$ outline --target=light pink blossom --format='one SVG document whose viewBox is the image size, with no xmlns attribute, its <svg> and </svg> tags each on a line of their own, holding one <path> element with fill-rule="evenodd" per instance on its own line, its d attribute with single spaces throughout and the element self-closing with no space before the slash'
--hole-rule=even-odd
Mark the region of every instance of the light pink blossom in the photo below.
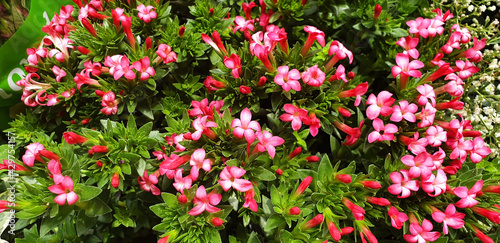
<svg viewBox="0 0 500 243">
<path fill-rule="evenodd" d="M 236 118 L 233 120 L 231 124 L 231 128 L 233 128 L 233 135 L 239 138 L 243 138 L 243 135 L 249 144 L 255 141 L 255 132 L 260 131 L 261 129 L 260 124 L 256 121 L 251 121 L 252 115 L 248 108 L 244 108 L 240 115 L 240 119 Z"/>
<path fill-rule="evenodd" d="M 157 196 L 161 194 L 161 191 L 155 186 L 158 182 L 158 178 L 156 174 L 154 174 L 148 175 L 147 170 L 145 170 L 143 176 L 137 179 L 140 186 L 144 191 L 150 191 L 152 194 Z"/>
<path fill-rule="evenodd" d="M 322 70 L 318 68 L 318 65 L 313 65 L 315 66 L 310 67 L 305 71 L 302 74 L 302 79 L 304 83 L 314 87 L 318 87 L 322 85 L 325 79 L 325 74 Z"/>
<path fill-rule="evenodd" d="M 235 166 L 226 166 L 222 171 L 220 174 L 220 179 L 222 180 L 218 180 L 219 183 L 223 189 L 223 190 L 227 192 L 232 186 L 235 190 L 242 192 L 245 192 L 252 189 L 253 187 L 252 183 L 249 181 L 244 179 L 240 179 L 246 172 L 246 170 L 240 168 Z"/>
<path fill-rule="evenodd" d="M 150 67 L 150 61 L 148 56 L 144 57 L 145 58 L 140 59 L 132 64 L 133 68 L 139 72 L 140 74 L 140 79 L 141 81 L 146 80 L 155 75 L 155 71 L 153 67 Z"/>
<path fill-rule="evenodd" d="M 26 151 L 22 158 L 24 164 L 30 167 L 33 167 L 36 156 L 38 156 L 39 151 L 43 150 L 45 149 L 43 145 L 37 142 L 31 144 L 26 147 Z"/>
<path fill-rule="evenodd" d="M 462 79 L 466 79 L 470 77 L 475 73 L 481 70 L 480 69 L 472 64 L 471 62 L 467 61 L 458 60 L 455 62 L 457 69 L 456 69 L 458 72 L 458 76 Z"/>
<path fill-rule="evenodd" d="M 388 214 L 388 215 L 391 219 L 391 224 L 394 228 L 399 229 L 401 229 L 404 223 L 404 222 L 408 220 L 408 216 L 404 213 L 403 212 L 399 212 L 397 208 L 393 206 L 389 209 Z"/>
<path fill-rule="evenodd" d="M 446 187 L 447 177 L 445 173 L 442 169 L 438 169 L 436 175 L 432 174 L 431 173 L 429 177 L 421 179 L 421 186 L 424 191 L 428 193 L 429 196 L 434 197 L 440 195 L 446 191 Z M 435 194 L 430 194 L 433 193 Z"/>
<path fill-rule="evenodd" d="M 270 132 L 266 131 L 261 131 L 263 132 L 257 131 L 256 134 L 257 139 L 259 142 L 256 147 L 256 148 L 259 152 L 263 152 L 267 150 L 267 151 L 272 159 L 275 155 L 275 146 L 278 146 L 283 144 L 285 139 L 281 139 L 283 138 L 277 136 L 273 136 Z"/>
<path fill-rule="evenodd" d="M 284 109 L 287 113 L 281 115 L 280 118 L 283 121 L 292 123 L 292 128 L 295 132 L 296 131 L 300 129 L 302 125 L 302 121 L 307 118 L 308 111 L 300 108 L 291 104 L 284 104 Z"/>
<path fill-rule="evenodd" d="M 202 148 L 201 148 L 194 151 L 190 158 L 191 172 L 190 170 L 191 180 L 196 181 L 199 175 L 199 170 L 202 169 L 208 173 L 211 169 L 211 161 L 210 159 L 206 159 L 205 156 L 206 154 L 204 149 Z"/>
<path fill-rule="evenodd" d="M 286 92 L 290 91 L 290 89 L 292 89 L 296 91 L 300 91 L 301 90 L 301 86 L 298 80 L 301 78 L 300 73 L 297 69 L 293 69 L 289 71 L 289 67 L 287 66 L 282 66 L 278 67 L 278 74 L 274 77 L 274 82 L 282 87 Z"/>
<path fill-rule="evenodd" d="M 196 141 L 200 139 L 202 135 L 203 134 L 204 134 L 211 139 L 215 139 L 215 133 L 209 128 L 213 127 L 217 127 L 216 123 L 212 121 L 207 121 L 208 116 L 202 116 L 204 117 L 199 117 L 194 120 L 192 124 L 196 131 L 192 134 L 192 139 Z"/>
<path fill-rule="evenodd" d="M 425 19 L 421 17 L 416 18 L 418 19 L 407 21 L 406 24 L 410 27 L 409 32 L 409 33 L 413 34 L 417 34 L 415 36 L 417 37 L 422 36 L 423 38 L 427 38 L 429 34 L 428 28 L 431 24 L 431 20 L 429 19 Z"/>
<path fill-rule="evenodd" d="M 384 124 L 382 120 L 378 118 L 375 118 L 372 123 L 373 127 L 374 127 L 375 131 L 371 132 L 368 137 L 368 141 L 369 143 L 373 143 L 375 141 L 384 141 L 386 140 L 391 141 L 395 139 L 394 135 L 398 130 L 397 126 L 393 124 L 388 124 L 384 126 Z"/>
<path fill-rule="evenodd" d="M 476 197 L 478 192 L 480 192 L 483 186 L 483 180 L 479 180 L 471 187 L 470 191 L 467 187 L 464 186 L 456 187 L 453 191 L 455 195 L 461 198 L 462 199 L 455 203 L 455 207 L 456 206 L 460 208 L 469 208 L 475 206 L 479 203 L 475 198 Z"/>
<path fill-rule="evenodd" d="M 186 189 L 190 189 L 192 185 L 192 180 L 190 175 L 188 175 L 185 177 L 182 176 L 182 169 L 176 169 L 175 172 L 174 178 L 175 182 L 174 181 L 173 185 L 180 193 L 184 193 L 185 188 Z"/>
<path fill-rule="evenodd" d="M 393 77 L 396 78 L 400 73 L 403 77 L 403 75 L 407 77 L 409 76 L 419 78 L 423 75 L 420 71 L 416 70 L 425 67 L 424 63 L 418 60 L 414 60 L 410 62 L 408 54 L 398 53 L 396 56 L 396 64 L 398 65 L 393 66 L 391 70 Z"/>
<path fill-rule="evenodd" d="M 463 227 L 465 223 L 464 223 L 463 219 L 466 215 L 464 213 L 456 212 L 456 208 L 453 204 L 449 204 L 446 209 L 444 213 L 438 210 L 437 211 L 432 213 L 432 217 L 435 221 L 439 223 L 443 223 L 443 232 L 445 235 L 448 234 L 448 226 L 455 229 L 459 229 Z"/>
<path fill-rule="evenodd" d="M 150 5 L 147 6 L 147 7 L 143 4 L 139 5 L 137 8 L 138 12 L 139 10 L 138 15 L 139 19 L 140 19 L 146 23 L 148 23 L 153 19 L 157 17 L 157 13 L 154 11 L 154 7 Z"/>
<path fill-rule="evenodd" d="M 398 45 L 406 49 L 405 50 L 403 53 L 403 54 L 407 54 L 414 59 L 418 59 L 419 55 L 419 53 L 417 49 L 416 48 L 419 42 L 419 38 L 413 38 L 410 36 L 406 36 L 408 37 L 402 37 L 395 43 Z"/>
<path fill-rule="evenodd" d="M 232 76 L 235 78 L 239 78 L 239 77 L 242 72 L 241 60 L 239 56 L 237 54 L 233 53 L 232 53 L 230 57 L 224 57 L 224 61 L 223 59 L 224 64 L 227 68 L 232 69 Z"/>
<path fill-rule="evenodd" d="M 421 94 L 418 97 L 418 104 L 422 106 L 425 105 L 430 101 L 433 107 L 434 106 L 436 105 L 435 97 L 436 97 L 433 87 L 427 84 L 425 84 L 417 87 L 417 91 Z"/>
<path fill-rule="evenodd" d="M 412 190 L 413 191 L 418 191 L 419 187 L 418 182 L 417 180 L 410 180 L 409 175 L 408 177 L 409 173 L 407 170 L 400 170 L 400 172 L 393 172 L 389 175 L 391 180 L 394 184 L 388 187 L 388 191 L 392 194 L 394 195 L 398 195 L 398 198 L 406 198 L 410 196 Z"/>
<path fill-rule="evenodd" d="M 401 160 L 404 164 L 410 167 L 408 175 L 412 178 L 416 178 L 420 176 L 424 179 L 428 178 L 431 174 L 432 173 L 431 168 L 432 168 L 434 164 L 432 159 L 428 153 L 426 152 L 422 152 L 416 156 L 408 155 L 402 156 Z"/>
<path fill-rule="evenodd" d="M 370 94 L 370 95 L 367 100 L 367 104 L 370 105 L 366 110 L 366 114 L 369 119 L 372 120 L 379 116 L 380 115 L 384 116 L 388 116 L 392 114 L 394 108 L 390 107 L 393 103 L 394 103 L 395 99 L 390 97 L 394 94 L 387 91 L 382 91 L 376 97 L 374 94 Z"/>
<path fill-rule="evenodd" d="M 414 113 L 418 110 L 418 105 L 411 103 L 410 105 L 407 100 L 401 100 L 403 101 L 399 101 L 399 105 L 395 105 L 391 108 L 393 108 L 393 112 L 390 118 L 391 121 L 395 122 L 399 122 L 403 120 L 403 118 L 408 121 L 411 122 L 416 122 L 416 118 Z"/>
<path fill-rule="evenodd" d="M 470 158 L 473 163 L 479 163 L 480 161 L 491 153 L 491 149 L 485 146 L 484 140 L 480 137 L 475 137 L 472 143 L 473 148 L 469 151 L 470 155 Z"/>
<path fill-rule="evenodd" d="M 465 51 L 464 51 L 463 55 L 471 61 L 476 63 L 482 60 L 483 55 L 482 54 L 481 49 L 483 49 L 485 47 L 486 43 L 486 38 L 484 38 L 479 41 L 478 41 L 476 37 L 474 37 L 474 46 L 471 48 Z"/>
<path fill-rule="evenodd" d="M 440 237 L 440 233 L 435 231 L 430 232 L 433 228 L 432 224 L 429 220 L 425 219 L 424 219 L 422 223 L 422 226 L 417 223 L 411 223 L 409 228 L 411 234 L 407 234 L 403 235 L 404 239 L 408 242 L 412 243 L 416 242 L 420 243 L 424 243 L 428 241 L 431 242 L 436 240 Z"/>
<path fill-rule="evenodd" d="M 427 140 L 429 145 L 433 147 L 439 147 L 442 143 L 447 141 L 447 134 L 445 130 L 441 127 L 437 125 L 433 125 L 435 126 L 430 126 L 426 131 L 427 136 L 426 137 Z"/>
<path fill-rule="evenodd" d="M 177 61 L 177 57 L 176 53 L 172 51 L 172 48 L 168 45 L 164 44 L 160 44 L 156 53 L 163 61 L 163 63 L 167 64 L 172 62 L 176 62 Z"/>
<path fill-rule="evenodd" d="M 79 197 L 73 190 L 74 184 L 73 180 L 68 176 L 65 176 L 63 180 L 58 184 L 53 185 L 48 187 L 49 191 L 53 192 L 51 193 L 60 194 L 54 198 L 54 200 L 57 204 L 62 205 L 60 206 L 65 205 L 66 201 L 67 201 L 69 206 L 77 202 L 79 198 Z"/>
<path fill-rule="evenodd" d="M 210 192 L 207 196 L 205 187 L 202 185 L 197 189 L 196 194 L 192 201 L 196 206 L 189 211 L 188 214 L 192 216 L 195 216 L 200 214 L 206 211 L 210 213 L 212 213 L 220 211 L 220 209 L 214 206 L 218 204 L 219 204 L 222 198 L 222 195 L 214 192 Z"/>
</svg>

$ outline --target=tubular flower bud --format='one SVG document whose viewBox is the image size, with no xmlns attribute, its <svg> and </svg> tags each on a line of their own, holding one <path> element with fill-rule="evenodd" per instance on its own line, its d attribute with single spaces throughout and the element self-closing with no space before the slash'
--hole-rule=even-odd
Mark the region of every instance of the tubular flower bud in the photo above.
<svg viewBox="0 0 500 243">
<path fill-rule="evenodd" d="M 324 218 L 322 214 L 318 214 L 313 218 L 302 225 L 301 228 L 303 230 L 309 229 L 318 225 L 322 223 Z"/>
<path fill-rule="evenodd" d="M 114 173 L 111 180 L 111 186 L 114 188 L 118 188 L 120 183 L 119 174 L 120 173 Z"/>
<path fill-rule="evenodd" d="M 335 179 L 343 183 L 347 184 L 351 183 L 352 179 L 350 175 L 346 174 L 336 174 L 335 177 Z"/>
<path fill-rule="evenodd" d="M 299 215 L 301 212 L 300 208 L 295 206 L 295 207 L 290 208 L 289 210 L 289 214 L 292 215 Z"/>
<path fill-rule="evenodd" d="M 307 188 L 311 183 L 313 179 L 310 175 L 303 180 L 295 192 L 292 196 L 292 198 L 294 198 L 300 196 Z"/>
</svg>

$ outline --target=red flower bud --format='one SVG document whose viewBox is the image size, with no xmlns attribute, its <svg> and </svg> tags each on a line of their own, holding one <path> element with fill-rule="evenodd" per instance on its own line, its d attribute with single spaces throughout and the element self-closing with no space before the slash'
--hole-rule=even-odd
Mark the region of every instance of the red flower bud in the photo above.
<svg viewBox="0 0 500 243">
<path fill-rule="evenodd" d="M 50 160 L 55 160 L 59 161 L 60 157 L 54 153 L 45 149 L 39 151 L 39 155 L 40 155 Z"/>
<path fill-rule="evenodd" d="M 103 165 L 103 163 L 102 162 L 98 160 L 97 162 L 96 160 L 96 163 L 97 167 L 101 168 Z"/>
<path fill-rule="evenodd" d="M 311 163 L 312 162 L 318 162 L 319 161 L 319 157 L 315 156 L 310 156 L 306 158 L 307 161 Z"/>
<path fill-rule="evenodd" d="M 119 187 L 120 181 L 119 175 L 118 173 L 114 173 L 111 180 L 111 185 L 114 189 L 115 188 Z"/>
<path fill-rule="evenodd" d="M 85 118 L 87 119 L 82 120 L 81 124 L 84 125 L 88 124 L 90 120 L 90 118 Z"/>
<path fill-rule="evenodd" d="M 380 198 L 374 197 L 366 196 L 367 202 L 369 202 L 369 203 L 381 206 L 387 206 L 391 205 L 390 201 L 384 198 Z"/>
<path fill-rule="evenodd" d="M 85 55 L 88 55 L 91 51 L 86 48 L 82 46 L 78 46 L 77 49 L 79 52 Z"/>
<path fill-rule="evenodd" d="M 276 172 L 277 175 L 282 175 L 283 171 L 281 169 L 277 169 Z"/>
<path fill-rule="evenodd" d="M 381 13 L 382 9 L 382 8 L 378 3 L 375 7 L 374 14 L 374 18 L 376 21 L 379 17 Z"/>
<path fill-rule="evenodd" d="M 186 204 L 188 200 L 186 195 L 181 194 L 180 196 L 179 194 L 178 200 L 180 203 L 185 204 Z"/>
<path fill-rule="evenodd" d="M 500 193 L 500 186 L 489 186 L 482 189 L 483 192 L 494 193 Z"/>
<path fill-rule="evenodd" d="M 341 234 L 342 236 L 345 235 L 352 233 L 354 230 L 354 228 L 352 227 L 345 227 L 341 229 Z"/>
<path fill-rule="evenodd" d="M 267 78 L 265 76 L 261 76 L 263 77 L 260 77 L 258 84 L 259 87 L 261 87 L 265 85 L 267 81 Z"/>
<path fill-rule="evenodd" d="M 301 212 L 300 208 L 295 206 L 295 207 L 290 208 L 289 210 L 289 214 L 292 215 L 299 215 Z"/>
<path fill-rule="evenodd" d="M 376 181 L 371 181 L 365 180 L 360 182 L 364 187 L 374 189 L 380 189 L 382 187 L 380 183 Z"/>
<path fill-rule="evenodd" d="M 311 183 L 313 179 L 310 175 L 303 180 L 295 192 L 293 196 L 294 197 L 296 197 L 302 194 L 307 188 Z"/>
<path fill-rule="evenodd" d="M 219 217 L 214 217 L 212 220 L 212 224 L 216 227 L 220 227 L 224 224 L 223 223 L 222 219 L 218 218 Z"/>
<path fill-rule="evenodd" d="M 185 32 L 185 26 L 181 26 L 178 32 L 178 33 L 181 38 L 184 34 Z"/>
<path fill-rule="evenodd" d="M 340 114 L 341 115 L 344 117 L 351 117 L 351 115 L 350 111 L 341 107 L 340 108 L 339 106 L 338 111 Z"/>
<path fill-rule="evenodd" d="M 85 142 L 89 139 L 72 132 L 64 132 L 63 135 L 64 138 L 67 143 L 72 145 L 77 143 L 80 144 Z"/>
<path fill-rule="evenodd" d="M 96 153 L 105 153 L 109 151 L 106 146 L 102 146 L 96 145 L 94 146 L 88 151 L 89 155 L 93 156 L 95 152 Z"/>
<path fill-rule="evenodd" d="M 247 86 L 241 85 L 239 88 L 240 92 L 243 94 L 250 94 L 251 92 L 251 88 Z"/>
<path fill-rule="evenodd" d="M 212 15 L 214 14 L 214 9 L 212 8 L 211 7 L 209 11 L 211 16 Z"/>
<path fill-rule="evenodd" d="M 95 94 L 99 96 L 99 97 L 103 97 L 106 92 L 99 90 L 95 90 Z"/>
<path fill-rule="evenodd" d="M 352 179 L 350 175 L 346 174 L 337 174 L 335 177 L 335 179 L 343 183 L 347 184 L 351 183 Z"/>
<path fill-rule="evenodd" d="M 192 140 L 192 134 L 188 132 L 189 133 L 184 133 L 183 136 L 183 138 L 188 140 Z"/>
<path fill-rule="evenodd" d="M 302 230 L 309 229 L 318 225 L 322 223 L 324 218 L 322 214 L 319 214 L 313 218 L 302 225 L 301 228 Z"/>
<path fill-rule="evenodd" d="M 73 120 L 71 120 L 70 122 L 71 124 L 75 124 L 77 123 Z"/>
<path fill-rule="evenodd" d="M 355 78 L 355 73 L 351 71 L 349 73 L 348 71 L 347 78 L 351 80 Z"/>
<path fill-rule="evenodd" d="M 289 157 L 288 155 L 289 159 L 291 159 L 295 157 L 302 152 L 302 147 L 298 147 L 292 151 L 289 155 Z"/>
<path fill-rule="evenodd" d="M 147 37 L 145 42 L 146 44 L 146 50 L 147 50 L 151 49 L 152 45 L 152 39 L 149 37 Z"/>
</svg>

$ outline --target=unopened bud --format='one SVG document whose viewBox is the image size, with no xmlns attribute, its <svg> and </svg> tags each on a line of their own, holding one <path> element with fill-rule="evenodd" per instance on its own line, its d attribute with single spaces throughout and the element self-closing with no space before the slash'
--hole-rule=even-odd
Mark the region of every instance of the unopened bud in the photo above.
<svg viewBox="0 0 500 243">
<path fill-rule="evenodd" d="M 310 156 L 306 158 L 307 161 L 311 163 L 313 162 L 317 162 L 319 161 L 319 157 L 317 156 Z"/>
<path fill-rule="evenodd" d="M 241 85 L 239 88 L 240 92 L 243 94 L 250 94 L 251 92 L 251 88 L 247 86 Z"/>
<path fill-rule="evenodd" d="M 97 167 L 101 168 L 103 165 L 103 163 L 102 162 L 98 160 L 97 162 L 96 160 L 96 163 Z"/>
<path fill-rule="evenodd" d="M 289 159 L 291 159 L 295 157 L 302 152 L 302 147 L 298 147 L 292 151 L 289 155 L 289 157 L 288 155 Z"/>
<path fill-rule="evenodd" d="M 352 179 L 350 175 L 346 174 L 337 174 L 335 177 L 335 179 L 343 183 L 347 184 L 351 183 Z"/>
<path fill-rule="evenodd" d="M 114 188 L 118 188 L 120 183 L 119 175 L 118 173 L 114 173 L 111 180 L 111 186 Z"/>
<path fill-rule="evenodd" d="M 179 194 L 178 200 L 180 203 L 185 204 L 186 204 L 188 200 L 186 195 L 182 195 L 184 194 L 180 195 Z"/>
<path fill-rule="evenodd" d="M 374 14 L 374 18 L 376 21 L 379 17 L 381 13 L 382 9 L 382 8 L 378 3 L 375 7 Z"/>
<path fill-rule="evenodd" d="M 277 169 L 276 172 L 277 175 L 282 175 L 283 173 L 282 169 Z"/>
<path fill-rule="evenodd" d="M 259 87 L 261 87 L 265 85 L 267 81 L 267 78 L 265 76 L 261 76 L 263 77 L 260 77 L 258 84 Z"/>
<path fill-rule="evenodd" d="M 350 72 L 349 71 L 347 75 L 348 79 L 350 79 L 351 80 L 355 78 L 355 73 L 351 71 Z"/>
<path fill-rule="evenodd" d="M 339 106 L 338 111 L 340 114 L 341 115 L 344 117 L 351 117 L 351 115 L 350 111 L 341 107 L 340 108 Z"/>
<path fill-rule="evenodd" d="M 380 189 L 382 187 L 380 183 L 376 181 L 370 181 L 367 180 L 359 182 L 365 187 L 373 189 Z"/>
<path fill-rule="evenodd" d="M 218 218 L 219 217 L 214 217 L 212 220 L 212 224 L 216 227 L 220 227 L 224 224 L 223 223 L 222 219 Z"/>
<path fill-rule="evenodd" d="M 147 37 L 145 42 L 146 44 L 146 50 L 147 50 L 151 49 L 152 45 L 152 39 L 149 37 Z"/>
<path fill-rule="evenodd" d="M 290 208 L 289 210 L 289 214 L 292 215 L 299 215 L 301 212 L 300 208 L 295 206 L 295 207 Z"/>
<path fill-rule="evenodd" d="M 212 15 L 214 14 L 214 9 L 212 8 L 211 7 L 209 11 L 211 16 Z"/>
<path fill-rule="evenodd" d="M 322 214 L 319 214 L 313 218 L 302 225 L 301 227 L 303 230 L 308 229 L 309 229 L 318 225 L 322 223 L 324 218 Z"/>
<path fill-rule="evenodd" d="M 185 32 L 185 26 L 181 26 L 178 32 L 178 33 L 181 38 L 184 34 Z"/>
</svg>

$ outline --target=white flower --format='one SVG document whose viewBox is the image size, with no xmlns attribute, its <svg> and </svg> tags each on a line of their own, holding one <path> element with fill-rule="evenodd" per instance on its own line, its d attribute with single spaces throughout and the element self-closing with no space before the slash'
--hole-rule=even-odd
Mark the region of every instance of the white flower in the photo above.
<svg viewBox="0 0 500 243">
<path fill-rule="evenodd" d="M 468 11 L 472 12 L 473 11 L 475 7 L 473 5 L 469 5 L 468 7 Z"/>
<path fill-rule="evenodd" d="M 494 5 L 490 6 L 488 9 L 491 11 L 495 11 L 496 10 L 496 6 Z"/>
<path fill-rule="evenodd" d="M 485 5 L 481 5 L 479 8 L 481 12 L 485 12 L 487 8 Z"/>
<path fill-rule="evenodd" d="M 492 85 L 491 82 L 489 85 L 485 87 L 485 90 L 491 95 L 493 95 L 495 91 L 495 87 L 493 83 Z"/>
<path fill-rule="evenodd" d="M 494 21 L 490 24 L 493 25 L 498 25 L 500 23 L 498 19 L 494 19 Z M 494 7 L 494 6 L 493 5 L 493 7 Z M 492 11 L 493 11 L 493 10 L 492 9 Z"/>
</svg>

